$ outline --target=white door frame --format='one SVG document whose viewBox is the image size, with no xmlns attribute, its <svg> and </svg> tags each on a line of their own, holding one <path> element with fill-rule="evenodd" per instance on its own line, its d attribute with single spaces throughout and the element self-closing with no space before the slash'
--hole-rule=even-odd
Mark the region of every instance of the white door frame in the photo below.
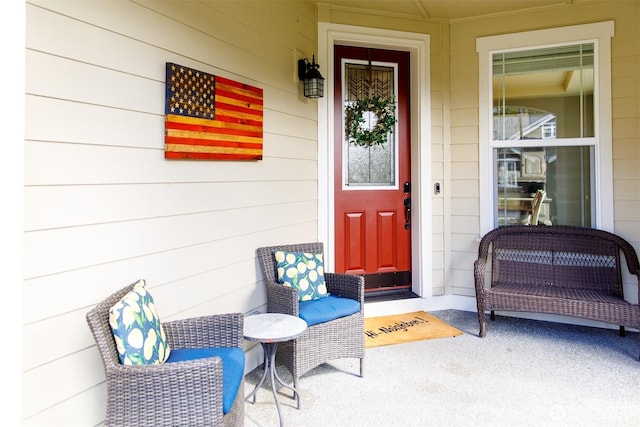
<svg viewBox="0 0 640 427">
<path fill-rule="evenodd" d="M 321 72 L 326 78 L 326 97 L 318 99 L 318 240 L 325 243 L 326 271 L 333 271 L 335 250 L 334 227 L 334 138 L 334 108 L 333 89 L 335 80 L 334 71 L 334 45 L 339 44 L 386 49 L 410 51 L 411 137 L 412 228 L 412 291 L 423 298 L 431 296 L 432 280 L 431 165 L 430 74 L 430 35 L 423 34 L 318 22 L 318 62 L 321 66 Z"/>
</svg>

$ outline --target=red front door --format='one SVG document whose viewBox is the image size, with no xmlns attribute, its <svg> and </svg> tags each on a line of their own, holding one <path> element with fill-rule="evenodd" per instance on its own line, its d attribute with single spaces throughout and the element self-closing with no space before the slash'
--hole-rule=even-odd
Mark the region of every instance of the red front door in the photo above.
<svg viewBox="0 0 640 427">
<path fill-rule="evenodd" d="M 409 88 L 409 52 L 341 46 L 335 46 L 334 129 L 335 141 L 335 260 L 336 272 L 365 275 L 365 292 L 411 289 L 410 139 Z M 347 107 L 357 105 L 357 101 L 367 100 L 367 104 L 374 107 L 360 111 L 362 117 L 360 129 L 373 130 L 382 116 L 380 106 L 390 99 L 395 102 L 395 125 L 382 144 L 369 146 L 357 142 L 358 132 L 352 117 L 346 114 Z"/>
</svg>

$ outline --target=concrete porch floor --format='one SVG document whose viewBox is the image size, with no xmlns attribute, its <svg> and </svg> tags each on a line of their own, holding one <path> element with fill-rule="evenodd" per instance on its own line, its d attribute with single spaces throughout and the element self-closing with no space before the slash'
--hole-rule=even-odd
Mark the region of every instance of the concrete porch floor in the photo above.
<svg viewBox="0 0 640 427">
<path fill-rule="evenodd" d="M 479 338 L 476 312 L 456 310 L 428 311 L 463 331 L 462 336 L 366 349 L 364 378 L 358 377 L 358 361 L 350 359 L 338 360 L 319 366 L 300 379 L 301 409 L 297 410 L 291 392 L 284 388 L 278 392 L 285 426 L 501 426 L 640 426 L 640 407 L 637 403 L 638 387 L 640 383 L 639 334 L 631 331 L 622 339 L 616 330 L 502 316 L 488 323 L 487 338 Z M 245 403 L 245 427 L 277 426 L 279 421 L 268 380 L 257 394 L 256 404 Z M 245 377 L 245 392 L 251 392 L 263 372 L 259 366 Z M 285 381 L 292 379 L 289 372 L 282 365 L 277 371 Z"/>
</svg>

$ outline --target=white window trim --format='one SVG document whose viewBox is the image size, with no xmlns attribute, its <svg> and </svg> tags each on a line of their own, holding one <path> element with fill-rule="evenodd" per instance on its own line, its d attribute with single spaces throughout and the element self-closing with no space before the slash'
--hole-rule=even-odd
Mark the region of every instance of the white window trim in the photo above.
<svg viewBox="0 0 640 427">
<path fill-rule="evenodd" d="M 594 71 L 597 88 L 594 92 L 595 133 L 596 137 L 595 156 L 594 190 L 596 195 L 595 218 L 593 227 L 613 232 L 614 225 L 613 206 L 612 119 L 611 110 L 611 38 L 614 34 L 614 21 L 603 22 L 485 37 L 477 38 L 476 49 L 479 55 L 479 142 L 480 236 L 494 228 L 494 197 L 493 184 L 494 168 L 492 159 L 491 128 L 492 113 L 493 109 L 491 88 L 492 74 L 492 54 L 499 50 L 531 49 L 547 45 L 594 42 L 596 53 L 597 63 Z M 492 191 L 481 191 L 488 188 Z"/>
</svg>

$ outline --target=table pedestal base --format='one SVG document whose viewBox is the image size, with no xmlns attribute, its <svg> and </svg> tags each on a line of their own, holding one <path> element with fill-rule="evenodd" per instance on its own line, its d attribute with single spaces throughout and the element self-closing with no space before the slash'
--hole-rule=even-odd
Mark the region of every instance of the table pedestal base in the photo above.
<svg viewBox="0 0 640 427">
<path fill-rule="evenodd" d="M 280 421 L 280 426 L 282 427 L 283 423 L 281 411 L 276 391 L 275 379 L 283 386 L 293 391 L 297 404 L 297 409 L 300 409 L 300 397 L 298 391 L 292 386 L 285 383 L 279 376 L 276 370 L 275 358 L 278 345 L 278 342 L 261 342 L 264 352 L 264 371 L 262 377 L 251 393 L 247 396 L 245 400 L 248 401 L 252 399 L 251 403 L 255 403 L 256 397 L 255 398 L 256 393 L 263 384 L 268 374 L 270 377 L 271 386 L 278 413 Z"/>
</svg>

